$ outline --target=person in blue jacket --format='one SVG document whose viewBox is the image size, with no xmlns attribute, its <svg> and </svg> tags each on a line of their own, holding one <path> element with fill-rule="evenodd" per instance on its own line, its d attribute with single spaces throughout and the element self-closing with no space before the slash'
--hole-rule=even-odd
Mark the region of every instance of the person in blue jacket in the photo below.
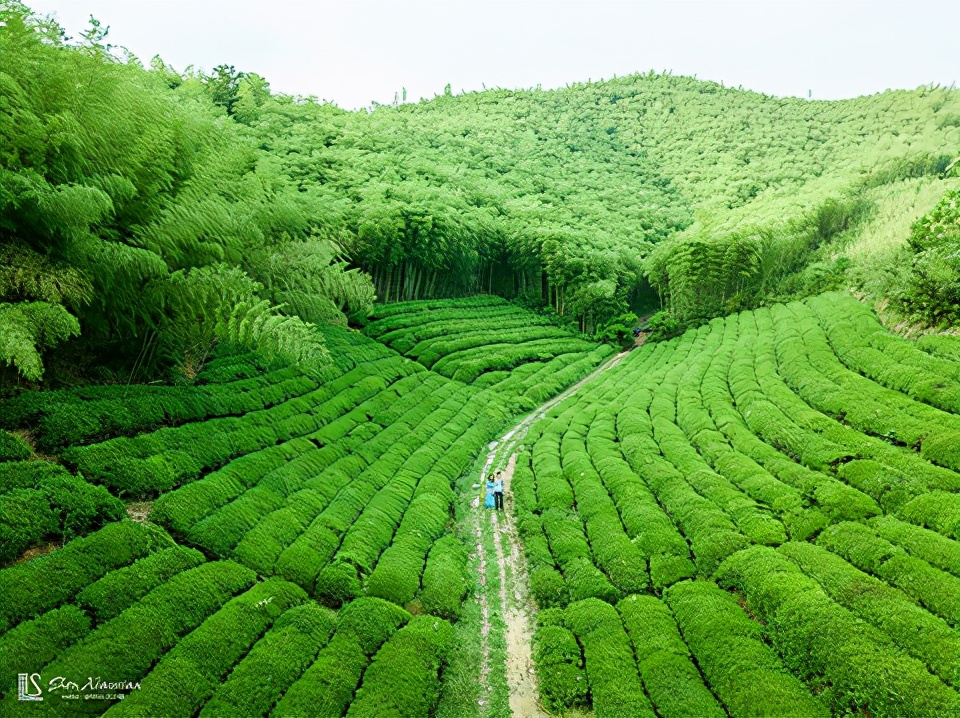
<svg viewBox="0 0 960 718">
<path fill-rule="evenodd" d="M 485 496 L 485 508 L 494 508 L 495 506 L 494 490 L 495 486 L 493 473 L 489 476 L 485 486 L 486 495 Z"/>
<path fill-rule="evenodd" d="M 500 511 L 504 511 L 503 500 L 503 492 L 504 490 L 503 485 L 502 472 L 497 471 L 493 486 L 495 501 L 495 508 Z"/>
</svg>

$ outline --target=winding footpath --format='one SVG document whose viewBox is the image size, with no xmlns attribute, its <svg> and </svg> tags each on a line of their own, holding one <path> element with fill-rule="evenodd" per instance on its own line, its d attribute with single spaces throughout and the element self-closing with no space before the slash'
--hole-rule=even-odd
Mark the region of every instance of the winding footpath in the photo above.
<svg viewBox="0 0 960 718">
<path fill-rule="evenodd" d="M 496 605 L 505 625 L 506 667 L 510 712 L 516 718 L 549 718 L 549 714 L 539 705 L 537 685 L 532 656 L 532 638 L 536 608 L 530 596 L 525 560 L 511 509 L 501 512 L 484 509 L 478 495 L 471 503 L 480 587 L 482 665 L 481 670 L 481 707 L 487 704 L 492 689 L 490 681 L 490 635 L 492 630 L 491 607 Z M 621 352 L 607 361 L 586 377 L 546 402 L 528 415 L 491 445 L 479 479 L 481 487 L 486 476 L 498 469 L 503 472 L 505 495 L 512 508 L 510 487 L 516 461 L 518 447 L 535 421 L 543 418 L 550 409 L 576 392 L 585 384 L 619 363 L 628 352 Z M 491 533 L 495 556 L 490 557 L 484 546 L 486 530 Z M 494 574 L 500 589 L 490 596 Z"/>
</svg>

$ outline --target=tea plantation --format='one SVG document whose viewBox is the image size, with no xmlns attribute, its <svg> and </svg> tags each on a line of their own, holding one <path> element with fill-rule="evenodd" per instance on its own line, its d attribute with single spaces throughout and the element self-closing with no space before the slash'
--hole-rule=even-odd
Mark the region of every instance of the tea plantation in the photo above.
<svg viewBox="0 0 960 718">
<path fill-rule="evenodd" d="M 3 423 L 10 430 L 29 429 L 37 447 L 58 462 L 38 460 L 18 434 L 4 433 L 2 540 L 6 562 L 46 539 L 86 534 L 51 552 L 0 570 L 0 667 L 3 713 L 173 715 L 382 715 L 426 715 L 435 707 L 467 584 L 465 547 L 454 531 L 455 483 L 507 418 L 507 412 L 490 393 L 445 378 L 352 331 L 329 325 L 321 327 L 336 362 L 317 377 L 291 370 L 265 371 L 254 356 L 223 357 L 210 363 L 193 386 L 102 386 L 59 392 L 26 392 L 0 406 Z M 43 686 L 59 675 L 76 682 L 85 696 L 118 692 L 82 688 L 91 670 L 111 684 L 141 683 L 125 700 L 70 700 L 70 691 L 46 695 L 43 703 L 17 701 L 17 674 L 38 672 Z M 125 520 L 124 499 L 154 501 L 146 525 Z"/>
<path fill-rule="evenodd" d="M 256 354 L 224 355 L 208 363 L 192 385 L 99 386 L 22 394 L 1 404 L 0 535 L 5 568 L 0 569 L 0 712 L 5 715 L 296 716 L 452 715 L 468 706 L 478 716 L 495 715 L 474 684 L 469 702 L 452 696 L 479 670 L 468 641 L 480 633 L 473 559 L 463 528 L 477 475 L 476 456 L 519 414 L 589 373 L 613 354 L 500 299 L 478 298 L 378 306 L 363 334 L 331 325 L 321 327 L 334 362 L 318 373 L 268 368 Z M 885 331 L 870 310 L 848 294 L 832 293 L 717 319 L 675 339 L 639 347 L 538 418 L 522 441 L 507 500 L 524 550 L 536 615 L 532 650 L 542 706 L 553 714 L 588 710 L 599 716 L 929 716 L 960 715 L 960 366 L 951 337 L 907 341 Z M 35 702 L 18 700 L 17 675 L 24 672 L 76 682 Z M 125 519 L 127 501 L 150 506 L 145 524 Z M 22 561 L 21 554 L 53 539 L 64 546 Z"/>
<path fill-rule="evenodd" d="M 960 714 L 960 428 L 959 365 L 936 347 L 950 341 L 914 344 L 885 332 L 869 310 L 847 294 L 826 294 L 808 300 L 727 316 L 671 341 L 643 347 L 554 409 L 532 429 L 512 480 L 518 519 L 539 614 L 534 649 L 543 702 L 554 712 L 588 706 L 596 715 L 939 716 Z"/>
<path fill-rule="evenodd" d="M 551 323 L 548 318 L 523 309 L 496 296 L 483 296 L 456 300 L 426 300 L 405 302 L 377 307 L 364 333 L 442 375 L 478 387 L 490 387 L 511 409 L 527 411 L 532 409 L 589 373 L 615 352 L 609 344 L 598 345 Z"/>
</svg>

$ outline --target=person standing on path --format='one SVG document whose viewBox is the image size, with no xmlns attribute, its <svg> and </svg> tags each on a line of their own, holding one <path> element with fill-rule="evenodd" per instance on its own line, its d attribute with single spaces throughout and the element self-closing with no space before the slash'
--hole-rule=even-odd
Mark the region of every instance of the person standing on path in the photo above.
<svg viewBox="0 0 960 718">
<path fill-rule="evenodd" d="M 503 500 L 503 485 L 502 472 L 498 471 L 497 470 L 494 485 L 495 508 L 500 511 L 504 511 Z"/>
<path fill-rule="evenodd" d="M 484 504 L 486 508 L 495 508 L 495 501 L 494 497 L 495 487 L 494 475 L 490 474 L 485 485 L 485 502 Z"/>
</svg>

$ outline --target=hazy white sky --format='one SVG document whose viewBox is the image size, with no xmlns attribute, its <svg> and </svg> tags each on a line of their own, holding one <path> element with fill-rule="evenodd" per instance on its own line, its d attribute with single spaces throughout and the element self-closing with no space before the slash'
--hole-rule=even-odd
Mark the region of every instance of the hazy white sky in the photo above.
<svg viewBox="0 0 960 718">
<path fill-rule="evenodd" d="M 71 35 L 77 35 L 92 14 L 111 28 L 109 41 L 126 47 L 147 63 L 156 53 L 179 70 L 191 65 L 208 70 L 223 62 L 265 76 L 275 91 L 320 97 L 350 109 L 389 101 L 405 86 L 410 100 L 440 94 L 449 82 L 454 92 L 492 87 L 559 87 L 570 83 L 652 70 L 691 75 L 780 96 L 793 95 L 833 99 L 935 83 L 948 85 L 960 79 L 960 0 L 895 2 L 844 0 L 737 2 L 716 0 L 549 2 L 534 0 L 454 0 L 426 2 L 354 0 L 350 2 L 218 0 L 26 0 L 32 10 L 55 14 Z"/>
</svg>

